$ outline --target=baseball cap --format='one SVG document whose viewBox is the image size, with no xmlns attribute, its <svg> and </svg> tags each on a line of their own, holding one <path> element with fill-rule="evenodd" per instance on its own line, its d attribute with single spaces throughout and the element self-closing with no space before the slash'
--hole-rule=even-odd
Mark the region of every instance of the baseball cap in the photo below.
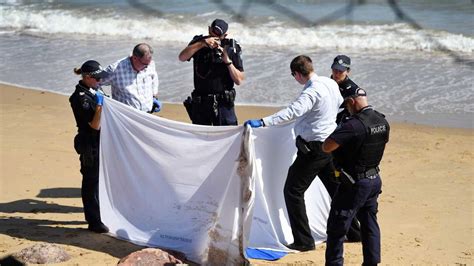
<svg viewBox="0 0 474 266">
<path fill-rule="evenodd" d="M 345 71 L 350 68 L 351 61 L 349 57 L 345 55 L 339 55 L 335 57 L 333 63 L 331 67 L 332 69 L 336 69 L 341 71 Z"/>
<path fill-rule="evenodd" d="M 355 87 L 350 87 L 341 91 L 341 94 L 344 99 L 351 98 L 353 98 L 361 96 L 367 96 L 367 94 L 365 90 L 359 87 L 353 86 Z"/>
<path fill-rule="evenodd" d="M 219 36 L 220 36 L 226 33 L 228 29 L 228 25 L 224 20 L 220 19 L 216 19 L 212 22 L 211 27 L 212 32 L 213 32 Z"/>
<path fill-rule="evenodd" d="M 81 74 L 84 75 L 88 75 L 95 78 L 104 78 L 108 76 L 108 73 L 104 71 L 104 70 L 98 62 L 94 60 L 89 60 L 82 64 L 81 69 Z"/>
</svg>

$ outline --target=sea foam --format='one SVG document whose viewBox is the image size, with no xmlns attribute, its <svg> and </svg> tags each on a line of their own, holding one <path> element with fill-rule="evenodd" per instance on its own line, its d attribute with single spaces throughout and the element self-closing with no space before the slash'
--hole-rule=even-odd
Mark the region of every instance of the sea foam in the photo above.
<svg viewBox="0 0 474 266">
<path fill-rule="evenodd" d="M 317 48 L 369 50 L 404 50 L 433 52 L 434 51 L 450 51 L 469 54 L 474 52 L 474 37 L 426 29 L 419 30 L 406 23 L 375 25 L 356 24 L 352 25 L 329 24 L 310 27 L 299 27 L 293 24 L 275 21 L 271 20 L 262 24 L 254 25 L 232 22 L 230 36 L 247 45 L 292 47 L 305 48 Z M 205 33 L 206 27 L 199 16 L 191 17 L 184 20 L 178 16 L 170 16 L 164 17 L 148 16 L 140 17 L 126 16 L 113 12 L 104 12 L 99 15 L 92 15 L 82 10 L 44 10 L 30 9 L 23 7 L 0 6 L 0 31 L 13 31 L 47 35 L 62 34 L 74 34 L 132 38 L 137 39 L 150 39 L 155 41 L 188 42 L 197 33 Z"/>
</svg>

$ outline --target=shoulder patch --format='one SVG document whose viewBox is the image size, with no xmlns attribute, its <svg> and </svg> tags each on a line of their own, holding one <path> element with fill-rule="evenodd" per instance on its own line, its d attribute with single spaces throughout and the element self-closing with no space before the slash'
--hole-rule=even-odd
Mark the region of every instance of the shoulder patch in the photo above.
<svg viewBox="0 0 474 266">
<path fill-rule="evenodd" d="M 87 101 L 83 101 L 82 104 L 82 108 L 85 109 L 89 109 L 90 107 L 90 103 Z"/>
</svg>

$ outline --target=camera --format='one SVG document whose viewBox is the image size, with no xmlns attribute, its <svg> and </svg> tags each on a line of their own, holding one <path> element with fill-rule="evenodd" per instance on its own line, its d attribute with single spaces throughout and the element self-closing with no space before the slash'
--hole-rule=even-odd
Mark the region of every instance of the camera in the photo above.
<svg viewBox="0 0 474 266">
<path fill-rule="evenodd" d="M 228 45 L 228 46 L 232 48 L 235 47 L 235 40 L 233 39 L 225 39 L 221 40 L 221 46 L 223 47 Z"/>
<path fill-rule="evenodd" d="M 222 39 L 219 45 L 225 49 L 227 49 L 224 47 L 228 46 L 227 50 L 228 49 L 232 49 L 235 54 L 236 50 L 235 39 Z M 213 58 L 213 62 L 216 63 L 221 63 L 223 62 L 222 57 L 222 50 L 221 52 L 218 48 L 214 48 L 213 51 L 214 51 Z"/>
</svg>

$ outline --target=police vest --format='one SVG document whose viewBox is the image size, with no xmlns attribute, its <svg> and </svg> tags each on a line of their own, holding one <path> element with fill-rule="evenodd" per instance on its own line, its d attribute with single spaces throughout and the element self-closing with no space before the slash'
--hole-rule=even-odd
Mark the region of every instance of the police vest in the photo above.
<svg viewBox="0 0 474 266">
<path fill-rule="evenodd" d="M 355 173 L 362 173 L 378 166 L 382 158 L 384 152 L 385 146 L 389 139 L 390 126 L 386 120 L 384 115 L 372 109 L 366 109 L 353 116 L 356 118 L 364 125 L 366 132 L 366 136 L 356 156 L 355 169 Z"/>
</svg>

